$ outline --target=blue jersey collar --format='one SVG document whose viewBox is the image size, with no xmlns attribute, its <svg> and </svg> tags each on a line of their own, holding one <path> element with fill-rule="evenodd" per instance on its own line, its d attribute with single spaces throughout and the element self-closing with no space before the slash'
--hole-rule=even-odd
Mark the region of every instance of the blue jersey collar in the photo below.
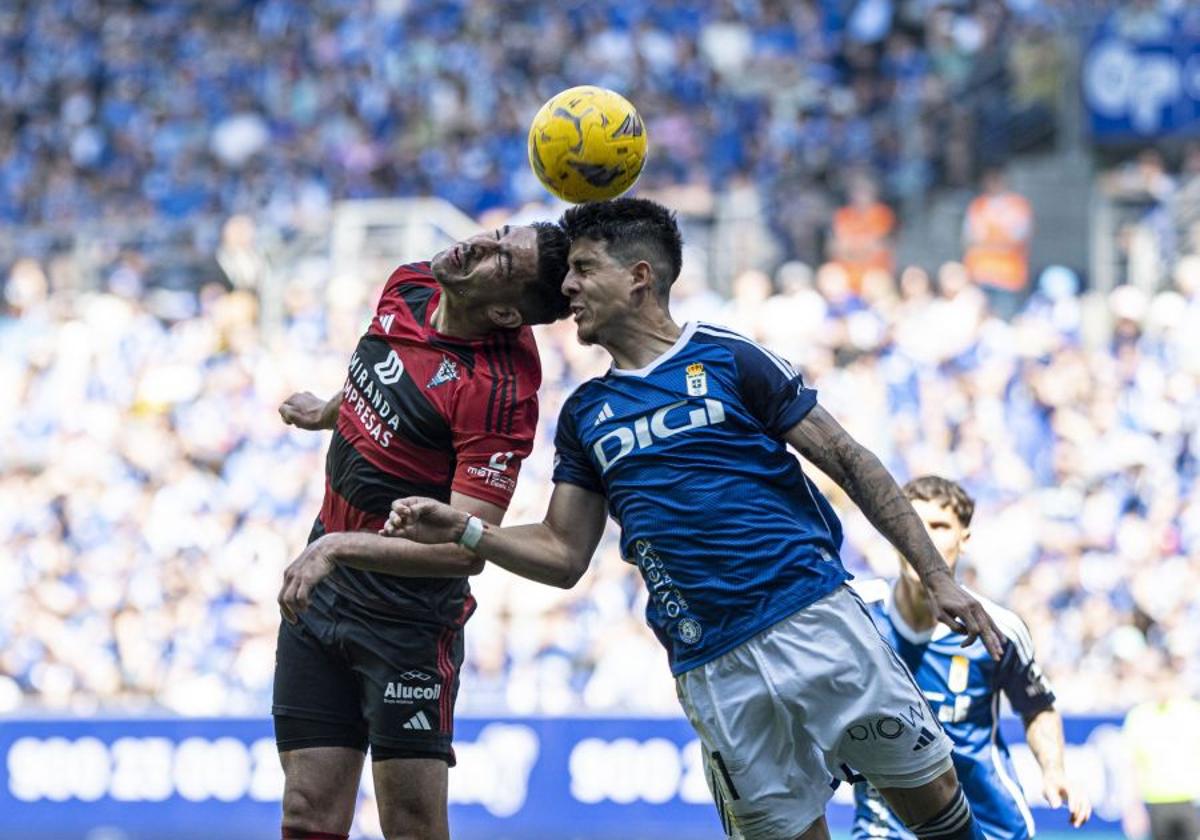
<svg viewBox="0 0 1200 840">
<path fill-rule="evenodd" d="M 690 340 L 697 326 L 696 322 L 686 322 L 683 327 L 680 335 L 672 346 L 646 366 L 638 369 L 629 370 L 616 368 L 615 365 L 610 365 L 609 373 L 615 376 L 624 377 L 644 377 L 652 373 L 660 366 L 679 353 Z"/>
</svg>

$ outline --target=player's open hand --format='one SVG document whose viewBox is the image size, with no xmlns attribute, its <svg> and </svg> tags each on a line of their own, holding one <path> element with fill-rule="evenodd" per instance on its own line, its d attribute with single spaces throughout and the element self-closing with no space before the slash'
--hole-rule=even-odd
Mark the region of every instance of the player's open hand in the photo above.
<svg viewBox="0 0 1200 840">
<path fill-rule="evenodd" d="M 409 497 L 393 501 L 387 523 L 380 533 L 386 536 L 400 536 L 419 543 L 429 544 L 456 543 L 463 535 L 469 518 L 467 514 L 443 503 L 427 498 Z"/>
<path fill-rule="evenodd" d="M 997 661 L 1001 659 L 1003 650 L 1002 639 L 1000 632 L 982 605 L 959 585 L 949 572 L 934 575 L 925 582 L 927 592 L 934 604 L 939 620 L 956 632 L 967 636 L 962 646 L 967 647 L 977 639 L 981 639 L 992 657 Z"/>
<path fill-rule="evenodd" d="M 309 607 L 313 588 L 335 568 L 334 550 L 337 533 L 324 536 L 309 544 L 284 572 L 283 583 L 277 600 L 283 616 L 287 621 L 295 623 L 298 614 Z"/>
<path fill-rule="evenodd" d="M 1065 778 L 1046 776 L 1044 780 L 1043 794 L 1051 808 L 1059 808 L 1065 803 L 1069 811 L 1071 826 L 1078 828 L 1085 824 L 1090 817 L 1092 810 L 1091 804 L 1088 798 L 1076 784 L 1068 782 Z"/>
<path fill-rule="evenodd" d="M 332 406 L 332 418 L 329 404 L 336 401 L 325 401 L 308 391 L 292 394 L 279 406 L 278 411 L 284 423 L 303 429 L 313 431 L 332 428 L 331 419 L 336 419 L 336 405 Z"/>
</svg>

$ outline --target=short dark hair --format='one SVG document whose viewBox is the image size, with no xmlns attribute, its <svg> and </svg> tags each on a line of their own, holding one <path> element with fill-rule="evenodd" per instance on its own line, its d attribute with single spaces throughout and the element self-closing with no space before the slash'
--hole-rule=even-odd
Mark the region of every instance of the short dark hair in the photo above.
<svg viewBox="0 0 1200 840">
<path fill-rule="evenodd" d="M 656 294 L 663 299 L 667 298 L 671 286 L 679 275 L 682 261 L 682 237 L 673 211 L 651 200 L 638 198 L 620 198 L 612 200 L 578 205 L 567 210 L 559 222 L 572 243 L 583 238 L 604 242 L 607 252 L 622 263 L 644 260 L 654 269 Z"/>
<path fill-rule="evenodd" d="M 569 310 L 569 301 L 562 291 L 562 284 L 568 269 L 569 238 L 559 225 L 548 222 L 538 222 L 531 225 L 537 233 L 537 275 L 525 284 L 521 291 L 519 307 L 524 323 L 529 325 L 551 323 L 565 317 Z"/>
<path fill-rule="evenodd" d="M 917 500 L 931 502 L 950 508 L 963 528 L 969 527 L 974 512 L 975 502 L 962 486 L 955 482 L 938 476 L 926 475 L 909 481 L 903 488 L 904 495 L 911 501 Z"/>
</svg>

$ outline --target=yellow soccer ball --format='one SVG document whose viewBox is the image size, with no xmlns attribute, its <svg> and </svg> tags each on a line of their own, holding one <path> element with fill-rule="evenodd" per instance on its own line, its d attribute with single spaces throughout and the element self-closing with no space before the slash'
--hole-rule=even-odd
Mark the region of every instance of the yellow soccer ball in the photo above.
<svg viewBox="0 0 1200 840">
<path fill-rule="evenodd" d="M 627 191 L 638 179 L 646 159 L 647 139 L 644 125 L 635 108 L 622 96 L 608 89 L 592 86 L 579 86 L 562 91 L 544 104 L 533 119 L 528 136 L 528 150 L 531 167 L 546 189 L 563 200 L 574 203 L 611 199 Z"/>
</svg>

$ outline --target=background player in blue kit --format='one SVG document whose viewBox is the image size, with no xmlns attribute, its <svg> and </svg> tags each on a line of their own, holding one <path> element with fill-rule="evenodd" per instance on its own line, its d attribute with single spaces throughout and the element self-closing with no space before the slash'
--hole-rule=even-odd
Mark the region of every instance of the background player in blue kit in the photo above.
<svg viewBox="0 0 1200 840">
<path fill-rule="evenodd" d="M 1091 809 L 1088 800 L 1065 776 L 1062 720 L 1054 708 L 1054 695 L 1036 662 L 1029 632 L 1018 616 L 985 599 L 980 599 L 1005 637 L 1002 657 L 997 663 L 977 641 L 963 648 L 964 637 L 939 622 L 917 574 L 902 558 L 900 579 L 870 607 L 882 634 L 890 640 L 912 673 L 954 744 L 953 760 L 967 799 L 988 840 L 1023 840 L 1034 835 L 1034 824 L 1017 779 L 1007 746 L 998 729 L 1000 694 L 1004 694 L 1024 722 L 1027 741 L 1042 770 L 1044 795 L 1053 808 L 1065 803 L 1076 828 L 1088 820 Z M 960 485 L 941 477 L 927 476 L 910 481 L 903 490 L 923 521 L 932 541 L 953 571 L 968 540 L 975 503 Z M 901 840 L 913 837 L 872 785 L 864 781 L 855 785 L 855 817 L 852 834 L 855 840 L 874 838 Z"/>
<path fill-rule="evenodd" d="M 666 648 L 681 703 L 703 742 L 710 784 L 727 834 L 759 840 L 828 837 L 823 811 L 839 776 L 854 768 L 873 780 L 919 838 L 934 840 L 981 837 L 951 766 L 949 742 L 911 677 L 876 629 L 863 603 L 844 583 L 850 577 L 837 557 L 842 535 L 836 515 L 786 449 L 789 442 L 842 486 L 877 528 L 915 563 L 940 619 L 1000 654 L 1000 637 L 982 607 L 956 584 L 911 506 L 877 458 L 856 442 L 816 402 L 816 393 L 783 361 L 748 339 L 721 327 L 675 323 L 668 312 L 669 289 L 680 271 L 681 238 L 672 212 L 642 199 L 620 199 L 571 208 L 561 221 L 571 239 L 570 270 L 563 284 L 582 341 L 602 345 L 615 361 L 608 374 L 582 384 L 561 409 L 556 439 L 555 487 L 544 523 L 500 529 L 439 502 L 414 498 L 397 500 L 386 530 L 423 542 L 460 542 L 488 561 L 535 580 L 569 588 L 583 575 L 604 529 L 606 508 L 621 525 L 623 556 L 639 567 L 650 593 L 646 618 Z M 851 738 L 860 727 L 878 736 L 869 742 Z"/>
</svg>

